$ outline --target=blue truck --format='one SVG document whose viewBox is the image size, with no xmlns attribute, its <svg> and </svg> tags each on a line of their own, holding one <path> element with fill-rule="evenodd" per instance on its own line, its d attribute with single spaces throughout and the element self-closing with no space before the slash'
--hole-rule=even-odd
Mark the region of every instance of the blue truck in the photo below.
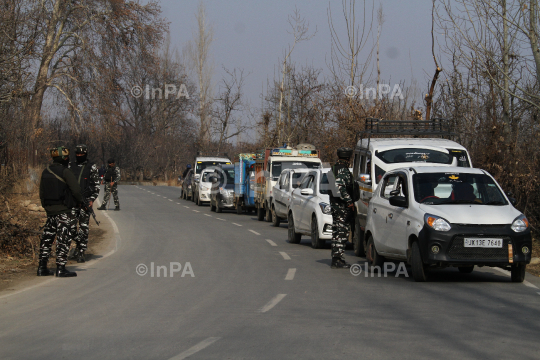
<svg viewBox="0 0 540 360">
<path fill-rule="evenodd" d="M 235 194 L 234 205 L 237 211 L 237 214 L 242 214 L 244 211 L 249 212 L 255 209 L 254 193 L 255 189 L 255 164 L 256 154 L 248 153 L 238 154 L 234 165 L 235 169 Z"/>
</svg>

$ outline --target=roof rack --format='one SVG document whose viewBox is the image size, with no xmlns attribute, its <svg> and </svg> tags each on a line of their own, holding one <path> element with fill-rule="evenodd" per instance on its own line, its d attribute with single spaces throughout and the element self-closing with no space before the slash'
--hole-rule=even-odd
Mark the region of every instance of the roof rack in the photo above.
<svg viewBox="0 0 540 360">
<path fill-rule="evenodd" d="M 447 119 L 437 118 L 429 120 L 388 120 L 369 117 L 365 119 L 364 130 L 357 133 L 356 144 L 358 141 L 358 136 L 361 139 L 368 137 L 368 147 L 371 137 L 374 135 L 401 135 L 417 137 L 418 136 L 447 136 L 449 137 L 458 135 L 450 130 L 450 123 Z"/>
</svg>

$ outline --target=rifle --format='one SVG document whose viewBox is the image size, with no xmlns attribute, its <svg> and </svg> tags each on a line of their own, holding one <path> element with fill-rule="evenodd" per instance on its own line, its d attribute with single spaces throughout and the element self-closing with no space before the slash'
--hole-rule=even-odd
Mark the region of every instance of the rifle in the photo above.
<svg viewBox="0 0 540 360">
<path fill-rule="evenodd" d="M 86 198 L 86 193 L 88 192 L 89 188 L 87 188 L 83 193 L 83 205 L 88 213 L 92 216 L 97 225 L 99 226 L 100 222 L 97 220 L 96 215 L 93 209 L 89 204 L 89 203 Z"/>
</svg>

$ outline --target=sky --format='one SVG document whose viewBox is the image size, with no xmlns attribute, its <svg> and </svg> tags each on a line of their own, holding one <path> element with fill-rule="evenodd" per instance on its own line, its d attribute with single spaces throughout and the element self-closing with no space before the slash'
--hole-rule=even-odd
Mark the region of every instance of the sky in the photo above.
<svg viewBox="0 0 540 360">
<path fill-rule="evenodd" d="M 327 8 L 331 7 L 335 24 L 342 30 L 340 34 L 345 35 L 341 1 L 327 1 L 313 0 L 309 1 L 277 0 L 268 1 L 258 0 L 205 0 L 208 19 L 214 29 L 214 42 L 211 50 L 215 65 L 213 82 L 217 85 L 224 75 L 223 67 L 230 69 L 243 69 L 248 75 L 244 90 L 245 95 L 253 107 L 260 107 L 262 89 L 266 87 L 267 80 L 272 79 L 279 74 L 279 63 L 293 38 L 288 32 L 288 16 L 298 9 L 300 13 L 309 23 L 311 31 L 318 30 L 310 41 L 299 43 L 292 54 L 292 61 L 299 65 L 312 65 L 323 70 L 323 75 L 330 75 L 327 63 L 330 56 L 331 40 L 328 23 Z M 380 51 L 381 77 L 391 86 L 404 80 L 406 85 L 416 82 L 424 94 L 435 68 L 431 52 L 431 0 L 381 0 L 374 2 L 375 11 L 374 19 L 376 29 L 376 9 L 382 4 L 385 18 L 380 39 Z M 163 14 L 170 23 L 171 43 L 181 52 L 187 43 L 192 38 L 196 23 L 197 0 L 161 0 Z M 363 1 L 357 0 L 357 14 L 362 11 Z M 373 2 L 367 0 L 368 10 Z"/>
</svg>

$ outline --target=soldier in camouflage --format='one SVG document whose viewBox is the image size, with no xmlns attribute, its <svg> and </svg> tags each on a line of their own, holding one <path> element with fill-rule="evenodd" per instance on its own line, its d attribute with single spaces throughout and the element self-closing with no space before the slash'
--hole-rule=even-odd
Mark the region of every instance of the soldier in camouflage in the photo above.
<svg viewBox="0 0 540 360">
<path fill-rule="evenodd" d="M 112 157 L 108 161 L 108 167 L 104 177 L 105 188 L 104 189 L 104 198 L 102 206 L 97 209 L 100 210 L 105 210 L 111 194 L 112 193 L 114 199 L 115 207 L 115 211 L 119 211 L 120 209 L 117 186 L 120 179 L 120 169 L 115 165 L 115 161 Z"/>
<path fill-rule="evenodd" d="M 84 207 L 73 208 L 73 214 L 79 225 L 77 235 L 75 239 L 76 247 L 73 257 L 79 263 L 84 263 L 85 259 L 84 254 L 87 249 L 89 229 L 90 214 L 89 210 L 93 205 L 93 203 L 99 194 L 100 188 L 100 182 L 99 171 L 96 165 L 87 159 L 88 150 L 86 145 L 82 144 L 76 146 L 76 162 L 70 163 L 70 168 L 77 179 L 86 202 L 88 209 Z"/>
<path fill-rule="evenodd" d="M 37 272 L 37 276 L 45 276 L 52 275 L 52 272 L 48 270 L 47 265 L 53 243 L 56 237 L 56 277 L 75 277 L 77 274 L 66 269 L 67 257 L 71 242 L 76 232 L 76 222 L 71 209 L 84 201 L 78 182 L 71 170 L 67 168 L 69 161 L 69 149 L 62 146 L 51 150 L 51 155 L 54 162 L 48 166 L 42 173 L 40 185 L 40 195 L 41 203 L 47 213 L 47 217 L 40 243 L 39 265 Z"/>
<path fill-rule="evenodd" d="M 351 219 L 354 215 L 353 190 L 353 177 L 349 169 L 349 164 L 352 153 L 352 149 L 348 148 L 340 148 L 337 150 L 338 160 L 332 168 L 332 172 L 335 179 L 335 191 L 331 191 L 330 199 L 333 223 L 332 229 L 331 255 L 332 259 L 331 268 L 350 268 L 350 264 L 345 262 L 344 253 L 345 245 L 348 240 L 351 229 Z"/>
</svg>

